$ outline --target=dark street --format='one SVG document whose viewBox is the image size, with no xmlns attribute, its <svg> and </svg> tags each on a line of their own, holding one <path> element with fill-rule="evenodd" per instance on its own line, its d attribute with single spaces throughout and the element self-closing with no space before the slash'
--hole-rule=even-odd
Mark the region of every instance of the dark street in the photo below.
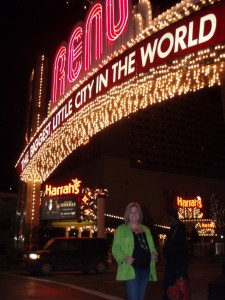
<svg viewBox="0 0 225 300">
<path fill-rule="evenodd" d="M 90 299 L 94 300 L 101 299 L 117 300 L 125 298 L 124 294 L 123 283 L 115 281 L 115 265 L 114 267 L 104 275 L 87 274 L 85 275 L 79 272 L 72 274 L 53 274 L 52 276 L 44 277 L 32 277 L 27 273 L 18 268 L 2 269 L 0 273 L 0 296 L 2 300 L 26 300 L 30 299 L 45 300 L 61 299 L 65 298 L 67 300 L 74 299 L 86 300 Z M 192 295 L 192 300 L 206 300 L 208 291 L 208 283 L 222 276 L 222 265 L 225 260 L 223 257 L 219 257 L 213 260 L 211 259 L 192 259 L 190 266 L 190 283 Z M 148 287 L 146 299 L 161 300 L 162 290 L 163 265 L 158 264 L 158 282 L 151 282 Z"/>
<path fill-rule="evenodd" d="M 73 284 L 68 284 L 65 282 L 58 285 L 58 279 L 62 276 L 52 277 L 48 279 L 40 278 L 33 278 L 13 273 L 6 273 L 0 273 L 1 282 L 0 285 L 0 296 L 2 300 L 11 300 L 15 299 L 22 300 L 34 299 L 38 300 L 42 299 L 49 300 L 57 299 L 76 300 L 85 300 L 90 299 L 90 294 L 92 300 L 105 299 L 118 300 L 121 298 L 111 296 L 94 290 L 90 291 L 86 288 L 79 287 Z"/>
</svg>

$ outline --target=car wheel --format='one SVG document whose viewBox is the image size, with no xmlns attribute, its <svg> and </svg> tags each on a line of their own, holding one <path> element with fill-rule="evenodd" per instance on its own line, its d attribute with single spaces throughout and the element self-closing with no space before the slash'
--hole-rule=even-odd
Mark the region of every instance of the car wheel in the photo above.
<svg viewBox="0 0 225 300">
<path fill-rule="evenodd" d="M 105 263 L 103 262 L 98 262 L 95 269 L 96 269 L 96 273 L 101 274 L 105 273 L 107 268 Z"/>
<path fill-rule="evenodd" d="M 43 262 L 40 266 L 40 271 L 41 275 L 50 275 L 52 273 L 53 269 L 52 265 L 48 262 Z"/>
</svg>

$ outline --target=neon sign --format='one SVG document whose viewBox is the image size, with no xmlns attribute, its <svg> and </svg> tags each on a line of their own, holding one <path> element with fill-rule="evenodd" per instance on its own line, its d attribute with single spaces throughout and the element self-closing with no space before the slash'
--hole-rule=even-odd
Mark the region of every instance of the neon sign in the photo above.
<svg viewBox="0 0 225 300">
<path fill-rule="evenodd" d="M 80 182 L 77 178 L 75 179 L 71 179 L 72 183 L 68 183 L 67 185 L 59 186 L 54 187 L 54 186 L 45 184 L 45 188 L 44 195 L 47 196 L 52 196 L 69 195 L 76 194 L 76 195 L 80 193 L 80 189 L 81 181 Z"/>
<path fill-rule="evenodd" d="M 82 41 L 83 31 L 82 27 L 78 26 L 77 26 L 72 33 L 68 46 L 68 79 L 70 83 L 74 82 L 79 75 L 82 67 Z M 53 98 L 54 100 L 55 98 L 55 94 Z M 55 74 L 54 79 L 56 76 Z M 76 45 L 75 47 L 73 46 Z"/>
<path fill-rule="evenodd" d="M 128 1 L 124 0 L 120 1 L 119 12 L 119 19 L 117 24 L 115 26 L 115 5 L 114 0 L 110 0 L 106 1 L 106 20 L 107 32 L 107 36 L 110 41 L 115 41 L 121 34 L 124 30 L 127 24 L 128 18 Z"/>
<path fill-rule="evenodd" d="M 206 223 L 207 222 L 202 222 L 201 225 L 202 228 L 216 228 L 216 226 L 214 222 L 213 221 Z"/>
<path fill-rule="evenodd" d="M 103 30 L 103 5 L 97 2 L 92 6 L 87 15 L 84 26 L 76 26 L 71 35 L 68 43 L 68 47 L 64 45 L 60 47 L 56 55 L 53 72 L 52 95 L 52 103 L 55 104 L 57 100 L 63 97 L 66 91 L 70 86 L 80 79 L 83 64 L 86 73 L 94 63 L 99 62 L 103 54 L 103 37 L 106 51 L 111 48 L 113 43 L 122 35 L 126 32 L 125 30 L 128 25 L 128 18 L 130 15 L 128 0 L 117 0 L 117 8 L 115 13 L 115 0 L 105 0 L 106 21 L 104 20 L 106 24 L 106 34 Z M 154 41 L 140 48 L 142 64 L 142 67 L 149 67 L 154 63 L 158 61 L 172 56 L 181 51 L 185 53 L 191 48 L 207 42 L 213 38 L 217 27 L 217 18 L 212 12 L 203 16 L 198 20 L 192 19 L 173 30 L 169 31 L 154 39 Z M 115 25 L 116 14 L 119 20 Z"/>
<path fill-rule="evenodd" d="M 198 209 L 202 208 L 202 201 L 200 197 L 197 197 L 193 199 L 188 200 L 184 199 L 181 197 L 177 196 L 177 205 L 178 207 L 187 208 L 200 208 Z"/>
<path fill-rule="evenodd" d="M 62 92 L 63 98 L 57 104 L 34 135 L 19 159 L 17 167 L 23 181 L 34 177 L 42 181 L 46 179 L 57 166 L 70 153 L 98 132 L 122 118 L 148 105 L 168 99 L 178 94 L 186 93 L 190 90 L 197 90 L 206 86 L 211 86 L 220 83 L 219 74 L 223 71 L 225 32 L 225 24 L 222 19 L 225 12 L 225 5 L 224 1 L 196 12 L 187 16 L 183 20 L 179 19 L 170 26 L 157 25 L 164 22 L 160 16 L 152 22 L 141 37 L 136 37 L 126 42 L 127 34 L 130 23 L 130 7 L 128 7 L 128 21 L 122 22 L 127 13 L 123 16 L 122 7 L 126 10 L 126 4 L 131 1 L 108 1 L 104 4 L 115 4 L 116 9 L 111 6 L 111 30 L 101 27 L 104 41 L 101 59 L 97 60 L 91 55 L 88 61 L 85 41 L 86 29 L 92 32 L 99 23 L 100 8 L 96 6 L 97 11 L 93 11 L 95 5 L 92 6 L 84 24 L 78 24 L 72 32 L 68 45 L 62 45 L 57 53 L 54 68 L 55 79 L 53 83 L 55 94 L 55 100 L 58 101 L 58 94 Z M 101 40 L 96 37 L 98 49 L 92 53 L 97 57 L 101 52 Z M 90 69 L 85 72 L 85 61 L 90 63 Z M 168 78 L 173 78 L 173 84 L 167 84 Z M 105 12 L 105 6 L 99 2 Z M 141 16 L 146 21 L 142 11 Z M 199 65 L 201 65 L 201 72 L 199 73 Z M 69 143 L 58 142 L 65 140 Z M 108 52 L 103 52 L 106 47 Z M 189 5 L 182 1 L 183 5 Z M 110 34 L 106 37 L 106 31 Z M 77 133 L 71 136 L 71 132 Z M 50 162 L 46 165 L 46 159 Z M 115 49 L 115 45 L 120 47 Z"/>
<path fill-rule="evenodd" d="M 64 95 L 67 87 L 69 87 L 80 78 L 82 66 L 86 72 L 102 58 L 103 54 L 103 44 L 106 51 L 108 47 L 112 48 L 113 43 L 123 34 L 125 33 L 128 26 L 128 18 L 131 11 L 129 3 L 129 0 L 105 0 L 104 5 L 98 1 L 92 5 L 86 17 L 84 24 L 75 26 L 69 39 L 68 45 L 62 45 L 58 50 L 55 58 L 53 71 L 52 92 L 52 103 L 55 104 L 58 100 L 58 99 Z"/>
<path fill-rule="evenodd" d="M 202 221 L 198 222 L 195 226 L 196 230 L 197 229 L 199 236 L 215 236 L 216 232 L 216 226 L 215 222 L 211 220 L 207 220 L 203 219 Z"/>
</svg>

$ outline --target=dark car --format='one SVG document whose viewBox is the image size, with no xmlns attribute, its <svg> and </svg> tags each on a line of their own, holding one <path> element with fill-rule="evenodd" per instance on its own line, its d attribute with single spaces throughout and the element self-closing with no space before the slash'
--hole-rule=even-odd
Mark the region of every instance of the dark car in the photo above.
<svg viewBox="0 0 225 300">
<path fill-rule="evenodd" d="M 104 273 L 109 266 L 109 249 L 107 240 L 102 238 L 80 238 L 60 237 L 56 237 L 58 238 L 53 238 L 46 243 L 42 250 L 35 251 L 28 254 L 24 255 L 25 265 L 32 274 L 48 275 L 55 271 L 80 271 L 87 272 L 94 271 L 98 273 Z"/>
</svg>

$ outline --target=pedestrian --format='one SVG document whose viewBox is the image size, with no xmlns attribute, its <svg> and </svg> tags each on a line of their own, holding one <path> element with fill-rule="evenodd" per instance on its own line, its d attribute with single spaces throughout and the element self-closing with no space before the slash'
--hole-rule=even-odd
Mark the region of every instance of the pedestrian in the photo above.
<svg viewBox="0 0 225 300">
<path fill-rule="evenodd" d="M 124 216 L 124 224 L 117 227 L 114 237 L 112 248 L 112 253 L 118 265 L 116 279 L 121 280 L 125 282 L 126 298 L 128 300 L 144 300 L 145 295 L 149 279 L 156 282 L 157 278 L 155 264 L 158 257 L 151 232 L 149 228 L 142 224 L 143 218 L 143 213 L 139 204 L 135 202 L 130 202 L 126 208 Z"/>
<path fill-rule="evenodd" d="M 170 229 L 168 234 L 166 243 L 164 249 L 164 255 L 166 262 L 165 266 L 165 270 L 163 282 L 163 294 L 164 300 L 170 299 L 168 296 L 168 288 L 175 285 L 177 279 L 183 278 L 184 279 L 188 279 L 188 250 L 186 238 L 186 229 L 184 224 L 179 220 L 178 213 L 175 209 L 170 209 L 168 212 L 168 219 L 170 223 Z"/>
</svg>

